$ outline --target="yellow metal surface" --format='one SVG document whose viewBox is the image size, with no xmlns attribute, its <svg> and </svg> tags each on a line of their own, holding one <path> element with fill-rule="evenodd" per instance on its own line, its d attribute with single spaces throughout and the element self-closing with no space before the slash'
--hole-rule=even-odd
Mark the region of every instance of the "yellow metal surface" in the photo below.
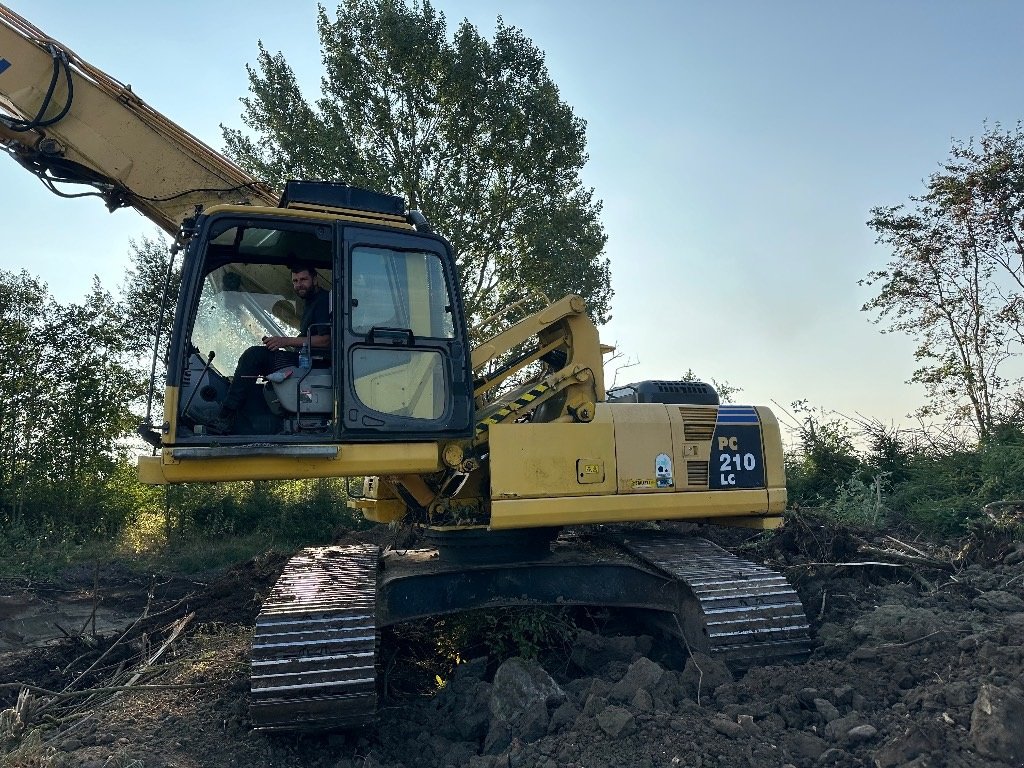
<svg viewBox="0 0 1024 768">
<path fill-rule="evenodd" d="M 407 511 L 406 505 L 399 500 L 392 499 L 386 500 L 364 499 L 348 500 L 347 507 L 360 511 L 363 516 L 368 520 L 379 523 L 389 523 L 401 520 Z"/>
<path fill-rule="evenodd" d="M 711 439 L 717 418 L 717 406 L 681 406 L 671 405 L 666 406 L 671 425 L 674 450 L 675 468 L 675 485 L 678 490 L 708 490 L 708 472 L 711 449 Z"/>
<path fill-rule="evenodd" d="M 132 193 L 127 202 L 170 234 L 176 233 L 182 220 L 199 205 L 209 206 L 219 202 L 241 202 L 276 206 L 277 197 L 272 190 L 144 102 L 132 89 L 101 71 L 9 9 L 0 4 L 0 52 L 13 65 L 6 69 L 0 88 L 0 102 L 15 115 L 27 119 L 37 115 L 51 81 L 53 60 L 47 46 L 53 44 L 67 53 L 75 97 L 67 114 L 53 125 L 24 134 L 0 131 L 12 150 L 31 153 L 43 138 L 57 143 L 63 158 L 83 165 Z M 63 75 L 57 81 L 50 108 L 43 118 L 56 117 L 69 98 Z"/>
<path fill-rule="evenodd" d="M 712 491 L 665 494 L 632 494 L 601 496 L 558 497 L 530 499 L 505 499 L 493 501 L 490 528 L 503 529 L 658 520 L 690 520 L 730 518 L 751 514 L 762 514 L 768 511 L 768 495 L 766 490 L 737 490 L 733 491 Z"/>
<path fill-rule="evenodd" d="M 619 404 L 603 407 L 599 411 L 613 414 L 615 429 L 615 443 L 617 483 L 618 494 L 652 493 L 673 493 L 676 489 L 668 484 L 659 487 L 657 473 L 658 457 L 662 455 L 673 457 L 675 453 L 673 445 L 672 432 L 667 406 L 660 404 Z"/>
<path fill-rule="evenodd" d="M 552 423 L 496 424 L 490 428 L 491 496 L 495 499 L 535 498 L 615 493 L 615 436 L 610 414 L 606 408 L 590 423 Z M 581 483 L 576 465 L 581 459 L 589 463 L 604 461 L 604 479 L 595 482 L 593 473 L 587 473 L 587 482 Z"/>
<path fill-rule="evenodd" d="M 428 474 L 441 470 L 437 444 L 431 443 L 401 443 L 397 444 L 362 444 L 333 446 L 338 449 L 336 458 L 320 458 L 266 455 L 251 455 L 239 457 L 212 457 L 175 459 L 175 448 L 165 448 L 157 457 L 139 457 L 139 479 L 146 484 L 189 482 L 210 482 L 244 480 L 265 480 L 360 476 L 374 474 Z"/>
<path fill-rule="evenodd" d="M 705 521 L 716 525 L 734 527 L 741 527 L 759 530 L 773 530 L 779 527 L 783 524 L 783 519 L 781 515 L 771 515 L 767 516 L 750 516 L 730 517 L 709 519 Z"/>
<path fill-rule="evenodd" d="M 170 427 L 167 432 L 163 437 L 163 441 L 167 443 L 167 435 L 176 435 L 178 407 L 180 394 L 180 388 L 173 386 L 165 386 L 164 413 L 164 418 Z"/>
<path fill-rule="evenodd" d="M 787 491 L 784 485 L 782 487 L 769 488 L 769 512 L 773 514 L 780 515 L 785 511 L 787 504 Z"/>
<path fill-rule="evenodd" d="M 756 409 L 760 420 L 764 453 L 765 478 L 767 487 L 771 489 L 778 489 L 772 500 L 774 513 L 779 514 L 785 509 L 786 502 L 784 458 L 782 444 L 780 427 L 776 418 L 769 408 L 757 405 Z"/>
</svg>

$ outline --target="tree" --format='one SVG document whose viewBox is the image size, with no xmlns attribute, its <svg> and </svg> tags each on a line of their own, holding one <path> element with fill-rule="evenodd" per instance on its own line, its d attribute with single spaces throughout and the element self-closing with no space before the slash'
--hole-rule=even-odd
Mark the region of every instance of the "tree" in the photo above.
<svg viewBox="0 0 1024 768">
<path fill-rule="evenodd" d="M 444 17 L 426 0 L 409 5 L 403 0 L 343 0 L 333 21 L 320 6 L 318 25 L 325 69 L 321 97 L 312 105 L 301 95 L 294 73 L 281 53 L 271 55 L 260 43 L 257 68 L 249 67 L 250 96 L 243 98 L 243 121 L 254 135 L 222 126 L 227 154 L 253 174 L 279 186 L 288 178 L 328 178 L 405 196 L 411 208 L 419 208 L 452 243 L 458 255 L 464 299 L 471 322 L 487 317 L 510 301 L 538 291 L 554 299 L 573 292 L 584 297 L 596 322 L 607 322 L 611 292 L 608 260 L 602 256 L 606 237 L 600 218 L 601 204 L 578 177 L 585 162 L 585 124 L 562 99 L 545 66 L 543 53 L 519 30 L 499 22 L 493 40 L 487 40 L 465 19 L 449 42 Z"/>
<path fill-rule="evenodd" d="M 914 356 L 919 363 L 910 380 L 924 385 L 930 401 L 920 412 L 922 416 L 942 416 L 970 428 L 976 438 L 985 439 L 999 422 L 1019 419 L 1022 414 L 1017 382 L 1004 375 L 1006 361 L 1019 356 L 1024 342 L 1024 135 L 1019 124 L 1012 132 L 994 126 L 977 141 L 954 141 L 949 159 L 929 178 L 924 196 L 911 197 L 912 211 L 902 205 L 874 207 L 868 225 L 878 233 L 877 242 L 892 248 L 892 259 L 886 269 L 871 272 L 860 284 L 877 287 L 879 293 L 861 308 L 878 313 L 877 321 L 888 320 L 888 330 L 904 333 L 918 340 Z"/>
<path fill-rule="evenodd" d="M 10 525 L 35 532 L 60 529 L 86 533 L 115 530 L 130 510 L 109 486 L 126 458 L 125 438 L 133 431 L 138 417 L 130 411 L 144 392 L 144 381 L 132 363 L 130 322 L 125 319 L 124 307 L 95 281 L 84 302 L 63 305 L 53 300 L 45 285 L 25 272 L 16 275 L 0 271 L 0 352 L 7 363 L 0 372 L 0 529 Z"/>
</svg>

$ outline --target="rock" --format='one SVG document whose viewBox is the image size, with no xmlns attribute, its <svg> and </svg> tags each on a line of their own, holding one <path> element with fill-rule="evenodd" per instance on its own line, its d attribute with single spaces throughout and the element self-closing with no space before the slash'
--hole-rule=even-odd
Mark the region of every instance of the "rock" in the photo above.
<svg viewBox="0 0 1024 768">
<path fill-rule="evenodd" d="M 710 699 L 713 692 L 721 685 L 732 682 L 732 675 L 724 663 L 702 653 L 694 653 L 687 661 L 683 672 L 680 677 L 680 682 L 686 695 L 699 703 L 703 703 Z"/>
<path fill-rule="evenodd" d="M 846 736 L 849 741 L 853 743 L 868 741 L 874 738 L 878 732 L 876 728 L 869 724 L 864 724 L 852 728 L 847 732 Z"/>
<path fill-rule="evenodd" d="M 828 748 L 828 744 L 818 736 L 805 731 L 789 731 L 784 733 L 781 742 L 784 748 L 789 752 L 792 757 L 801 760 L 817 760 Z"/>
<path fill-rule="evenodd" d="M 833 689 L 833 697 L 834 701 L 837 706 L 842 706 L 851 705 L 854 693 L 854 688 L 850 685 L 845 685 L 840 687 Z"/>
<path fill-rule="evenodd" d="M 460 664 L 452 677 L 435 699 L 441 717 L 438 730 L 450 739 L 460 741 L 480 741 L 488 731 L 490 720 L 490 701 L 493 689 L 490 684 L 481 680 L 476 674 L 482 673 L 475 664 L 471 666 Z M 459 670 L 466 666 L 470 668 L 460 673 Z"/>
<path fill-rule="evenodd" d="M 547 734 L 549 725 L 549 717 L 547 705 L 544 701 L 539 699 L 534 701 L 520 717 L 512 723 L 513 734 L 526 743 L 531 743 L 538 740 Z"/>
<path fill-rule="evenodd" d="M 818 690 L 811 687 L 807 687 L 798 691 L 796 695 L 798 701 L 805 706 L 812 709 L 816 700 L 820 698 Z"/>
<path fill-rule="evenodd" d="M 548 733 L 555 733 L 570 725 L 576 721 L 580 714 L 579 710 L 571 702 L 564 702 L 551 715 L 548 725 Z"/>
<path fill-rule="evenodd" d="M 511 743 L 511 732 L 507 723 L 496 718 L 492 723 L 485 737 L 483 747 L 483 753 L 487 755 L 497 755 L 504 751 Z"/>
<path fill-rule="evenodd" d="M 654 701 L 650 693 L 645 688 L 639 688 L 630 703 L 633 708 L 640 712 L 652 712 L 654 709 Z"/>
<path fill-rule="evenodd" d="M 915 641 L 940 630 L 952 628 L 948 616 L 926 608 L 917 608 L 902 604 L 888 604 L 880 606 L 873 611 L 858 618 L 851 628 L 852 635 L 861 641 L 876 645 L 890 643 L 907 643 Z"/>
<path fill-rule="evenodd" d="M 972 602 L 972 606 L 981 610 L 992 613 L 999 612 L 1005 612 L 1010 613 L 1024 611 L 1024 600 L 1009 592 L 998 590 L 993 590 L 978 595 Z"/>
<path fill-rule="evenodd" d="M 976 651 L 980 644 L 983 634 L 972 634 L 965 637 L 956 644 L 959 651 L 970 652 Z"/>
<path fill-rule="evenodd" d="M 566 695 L 557 684 L 537 662 L 511 657 L 500 666 L 495 674 L 489 705 L 491 713 L 497 718 L 513 725 L 520 718 L 537 702 L 541 702 L 545 707 L 559 704 L 566 699 Z"/>
<path fill-rule="evenodd" d="M 982 755 L 1014 764 L 1024 761 L 1024 730 L 1021 726 L 1024 721 L 1024 694 L 1020 690 L 984 683 L 980 687 L 971 716 L 970 739 L 976 750 Z"/>
<path fill-rule="evenodd" d="M 825 728 L 825 735 L 835 741 L 845 742 L 850 730 L 864 724 L 862 716 L 857 712 L 851 712 L 850 714 L 832 721 L 827 724 Z"/>
<path fill-rule="evenodd" d="M 947 706 L 952 707 L 961 707 L 970 705 L 976 698 L 976 685 L 972 683 L 962 681 L 949 684 L 943 691 L 944 700 Z"/>
<path fill-rule="evenodd" d="M 488 658 L 484 656 L 461 662 L 456 667 L 446 687 L 452 687 L 459 688 L 465 686 L 471 686 L 478 682 L 483 681 L 486 675 Z"/>
<path fill-rule="evenodd" d="M 655 662 L 645 657 L 642 657 L 630 665 L 623 678 L 613 686 L 608 695 L 609 701 L 622 702 L 630 701 L 640 689 L 650 690 L 660 681 L 664 674 L 664 669 Z"/>
<path fill-rule="evenodd" d="M 843 762 L 845 758 L 849 757 L 848 753 L 841 749 L 837 748 L 830 748 L 820 755 L 816 761 L 816 765 L 825 766 L 834 765 Z"/>
<path fill-rule="evenodd" d="M 924 732 L 920 728 L 914 727 L 884 745 L 874 753 L 874 757 L 876 768 L 905 768 L 920 756 L 927 756 L 932 750 L 934 746 Z"/>
<path fill-rule="evenodd" d="M 635 718 L 628 710 L 615 706 L 608 706 L 596 718 L 599 726 L 609 737 L 614 739 L 630 735 L 636 730 Z"/>
<path fill-rule="evenodd" d="M 821 698 L 817 698 L 813 700 L 814 707 L 818 713 L 822 715 L 826 722 L 830 722 L 840 717 L 840 712 L 831 702 L 826 699 Z"/>
<path fill-rule="evenodd" d="M 1003 560 L 1004 565 L 1015 565 L 1024 562 L 1024 544 L 1018 543 L 1013 550 L 1006 554 Z"/>
<path fill-rule="evenodd" d="M 744 732 L 749 735 L 757 737 L 762 735 L 762 730 L 755 722 L 753 716 L 746 714 L 740 714 L 737 718 L 737 722 Z"/>
<path fill-rule="evenodd" d="M 630 636 L 620 637 L 605 637 L 582 630 L 577 635 L 571 657 L 571 661 L 583 671 L 591 674 L 599 672 L 612 662 L 631 662 L 638 649 L 638 639 Z"/>
<path fill-rule="evenodd" d="M 728 708 L 738 706 L 739 698 L 739 691 L 735 684 L 730 682 L 721 684 L 714 689 L 714 698 L 720 708 Z"/>
<path fill-rule="evenodd" d="M 586 701 L 583 710 L 583 714 L 590 717 L 595 716 L 605 709 L 607 705 L 607 701 L 605 698 L 591 694 Z"/>
<path fill-rule="evenodd" d="M 584 703 L 590 696 L 597 696 L 603 698 L 607 698 L 612 686 L 607 681 L 598 678 L 593 680 L 592 684 L 583 698 Z"/>
<path fill-rule="evenodd" d="M 744 735 L 744 730 L 738 723 L 720 718 L 714 718 L 711 723 L 712 727 L 719 733 L 730 738 L 734 739 Z"/>
</svg>

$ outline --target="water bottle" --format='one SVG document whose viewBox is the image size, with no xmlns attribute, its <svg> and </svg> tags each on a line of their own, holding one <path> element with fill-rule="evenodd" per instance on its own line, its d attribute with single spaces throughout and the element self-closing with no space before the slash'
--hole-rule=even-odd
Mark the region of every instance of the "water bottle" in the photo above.
<svg viewBox="0 0 1024 768">
<path fill-rule="evenodd" d="M 307 370 L 311 368 L 311 362 L 308 342 L 300 348 L 298 367 L 301 370 Z"/>
</svg>

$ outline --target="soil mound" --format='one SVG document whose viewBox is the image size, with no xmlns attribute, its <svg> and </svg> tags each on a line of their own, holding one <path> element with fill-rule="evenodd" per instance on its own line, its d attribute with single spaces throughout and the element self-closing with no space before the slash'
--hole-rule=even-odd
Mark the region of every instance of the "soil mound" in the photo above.
<svg viewBox="0 0 1024 768">
<path fill-rule="evenodd" d="M 248 718 L 248 645 L 257 608 L 285 562 L 283 555 L 260 557 L 199 584 L 169 581 L 164 593 L 147 583 L 141 600 L 131 604 L 142 617 L 120 632 L 95 639 L 88 633 L 0 656 L 0 765 L 177 768 L 263 765 L 409 768 L 539 766 L 550 768 L 621 766 L 880 766 L 989 766 L 1003 768 L 1024 763 L 1024 544 L 1008 542 L 987 549 L 958 542 L 928 543 L 893 532 L 868 532 L 828 525 L 803 514 L 777 535 L 722 533 L 717 541 L 743 556 L 782 570 L 797 586 L 815 630 L 816 649 L 804 665 L 756 668 L 738 677 L 711 658 L 686 656 L 621 621 L 576 630 L 571 647 L 536 659 L 479 655 L 440 675 L 437 633 L 411 628 L 403 641 L 418 643 L 414 663 L 430 669 L 419 686 L 392 686 L 376 727 L 357 733 L 310 736 L 269 736 L 252 731 Z"/>
</svg>

